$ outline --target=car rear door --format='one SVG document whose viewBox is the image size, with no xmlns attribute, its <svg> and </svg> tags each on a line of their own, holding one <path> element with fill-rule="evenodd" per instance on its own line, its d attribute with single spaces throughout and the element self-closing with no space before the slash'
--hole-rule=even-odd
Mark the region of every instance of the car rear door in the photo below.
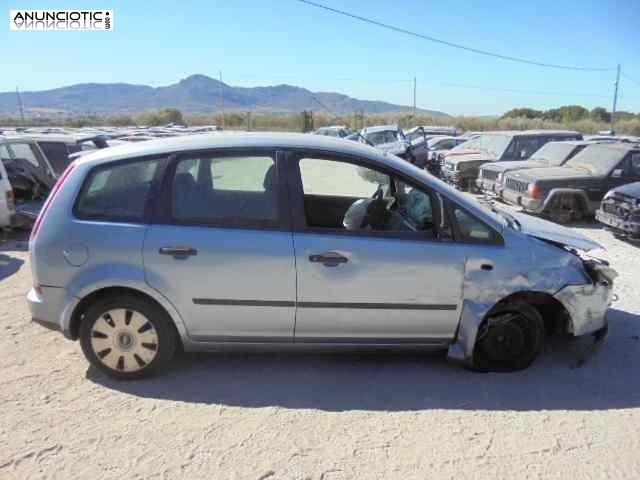
<svg viewBox="0 0 640 480">
<path fill-rule="evenodd" d="M 197 152 L 180 154 L 170 162 L 163 185 L 163 191 L 153 223 L 148 230 L 144 246 L 145 273 L 147 282 L 171 301 L 181 314 L 189 335 L 194 341 L 285 342 L 292 341 L 295 312 L 296 278 L 292 237 L 285 199 L 279 176 L 275 150 L 248 150 Z"/>
<path fill-rule="evenodd" d="M 385 231 L 369 226 L 356 230 L 344 228 L 344 218 L 357 209 L 357 202 L 366 201 L 381 183 L 386 191 L 391 187 L 387 173 L 358 165 L 356 159 L 315 152 L 292 152 L 287 161 L 288 177 L 294 222 L 294 240 L 298 286 L 295 342 L 392 344 L 403 343 L 445 343 L 454 337 L 458 321 L 464 272 L 464 253 L 434 237 L 434 231 L 412 231 L 399 224 Z M 409 188 L 405 208 L 428 213 L 432 220 L 438 209 L 436 197 L 429 193 Z M 343 205 L 338 218 L 334 218 L 339 205 Z M 336 198 L 346 199 L 341 204 Z M 327 215 L 316 215 L 325 210 Z"/>
</svg>

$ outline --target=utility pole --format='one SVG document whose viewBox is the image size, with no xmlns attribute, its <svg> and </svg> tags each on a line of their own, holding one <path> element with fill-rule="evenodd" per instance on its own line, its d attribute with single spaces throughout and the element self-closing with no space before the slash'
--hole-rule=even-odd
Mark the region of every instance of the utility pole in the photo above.
<svg viewBox="0 0 640 480">
<path fill-rule="evenodd" d="M 611 116 L 611 124 L 610 131 L 611 129 L 611 134 L 615 134 L 615 118 L 617 102 L 618 93 L 618 89 L 620 77 L 620 72 L 621 68 L 619 63 L 617 66 L 617 71 L 615 85 L 614 89 L 613 106 Z"/>
<path fill-rule="evenodd" d="M 18 105 L 21 119 L 22 126 L 26 125 L 25 124 L 24 114 L 23 110 L 23 106 L 18 86 L 16 86 L 16 92 Z"/>
<path fill-rule="evenodd" d="M 416 77 L 414 77 L 413 82 L 413 117 L 415 117 L 416 113 Z"/>
<path fill-rule="evenodd" d="M 222 76 L 222 72 L 220 69 L 219 73 L 220 91 L 220 105 L 222 121 L 222 127 L 224 130 L 225 126 L 224 105 L 224 96 L 223 89 Z"/>
</svg>

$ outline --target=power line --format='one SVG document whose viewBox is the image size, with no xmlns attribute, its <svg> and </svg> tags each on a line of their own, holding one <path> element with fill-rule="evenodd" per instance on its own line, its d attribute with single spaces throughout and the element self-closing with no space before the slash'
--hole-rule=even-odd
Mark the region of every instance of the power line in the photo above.
<svg viewBox="0 0 640 480">
<path fill-rule="evenodd" d="M 322 102 L 314 95 L 312 95 L 312 99 L 315 101 L 323 108 L 332 116 L 335 117 L 336 115 Z"/>
<path fill-rule="evenodd" d="M 489 91 L 495 91 L 513 93 L 537 95 L 564 96 L 592 97 L 605 98 L 610 98 L 610 95 L 605 95 L 593 93 L 575 93 L 551 91 L 543 91 L 525 90 L 494 87 L 473 85 L 452 83 L 439 83 L 438 85 L 446 87 L 462 88 L 475 89 Z"/>
<path fill-rule="evenodd" d="M 621 75 L 632 82 L 639 86 L 640 86 L 640 82 L 629 76 L 622 72 L 621 71 Z"/>
<path fill-rule="evenodd" d="M 569 66 L 565 65 L 545 63 L 496 53 L 462 45 L 415 32 L 399 27 L 381 22 L 352 13 L 341 10 L 308 0 L 296 0 L 299 2 L 358 20 L 397 32 L 412 36 L 433 42 L 479 54 L 516 62 L 544 67 L 568 70 L 585 71 L 611 71 L 617 68 Z"/>
</svg>

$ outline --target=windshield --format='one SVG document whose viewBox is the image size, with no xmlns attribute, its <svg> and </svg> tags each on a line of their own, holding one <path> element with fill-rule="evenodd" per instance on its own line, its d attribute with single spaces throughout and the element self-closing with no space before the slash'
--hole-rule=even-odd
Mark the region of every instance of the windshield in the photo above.
<svg viewBox="0 0 640 480">
<path fill-rule="evenodd" d="M 480 137 L 476 137 L 474 138 L 466 141 L 456 146 L 452 149 L 451 150 L 452 152 L 464 150 L 470 150 L 479 149 L 480 141 Z"/>
<path fill-rule="evenodd" d="M 388 143 L 392 143 L 400 140 L 399 136 L 399 132 L 396 130 L 382 130 L 384 131 L 379 131 L 367 133 L 363 136 L 374 145 L 376 145 Z"/>
<path fill-rule="evenodd" d="M 602 145 L 592 145 L 587 147 L 566 163 L 567 166 L 579 169 L 586 170 L 592 174 L 604 176 L 608 174 L 622 159 L 627 151 L 609 147 Z"/>
<path fill-rule="evenodd" d="M 478 148 L 482 151 L 490 153 L 493 157 L 500 158 L 511 142 L 512 137 L 508 135 L 481 135 L 478 139 Z"/>
<path fill-rule="evenodd" d="M 557 166 L 562 164 L 573 152 L 577 147 L 577 145 L 558 142 L 549 142 L 533 153 L 530 159 L 548 164 L 548 165 Z"/>
</svg>

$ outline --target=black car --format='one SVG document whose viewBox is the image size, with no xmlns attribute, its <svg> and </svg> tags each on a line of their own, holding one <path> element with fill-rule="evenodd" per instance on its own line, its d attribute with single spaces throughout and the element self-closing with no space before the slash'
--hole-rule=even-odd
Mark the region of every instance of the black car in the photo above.
<svg viewBox="0 0 640 480">
<path fill-rule="evenodd" d="M 596 212 L 596 219 L 615 232 L 640 241 L 640 182 L 624 185 L 613 189 L 608 192 L 603 199 L 600 207 Z"/>
<path fill-rule="evenodd" d="M 544 215 L 562 223 L 583 218 L 588 215 L 593 215 L 598 208 L 602 199 L 609 190 L 622 185 L 640 181 L 640 146 L 631 144 L 612 143 L 589 145 L 562 166 L 538 168 L 508 172 L 505 176 L 502 198 L 505 202 L 523 207 L 525 211 Z"/>
</svg>

